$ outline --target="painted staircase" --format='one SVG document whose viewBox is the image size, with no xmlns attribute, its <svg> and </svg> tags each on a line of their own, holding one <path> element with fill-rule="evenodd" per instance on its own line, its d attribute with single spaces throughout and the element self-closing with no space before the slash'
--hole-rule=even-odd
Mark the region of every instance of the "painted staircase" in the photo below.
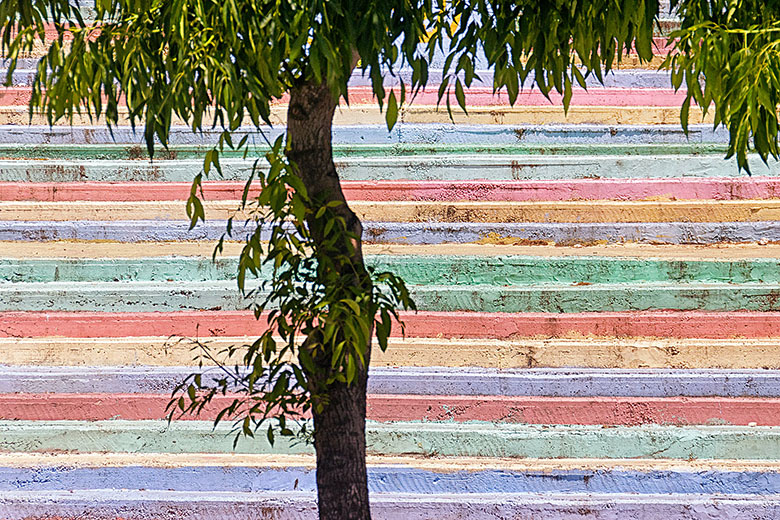
<svg viewBox="0 0 780 520">
<path fill-rule="evenodd" d="M 677 122 L 681 96 L 670 90 L 666 73 L 642 69 L 631 58 L 605 84 L 575 94 L 569 114 L 530 91 L 513 107 L 481 87 L 468 91 L 469 116 L 457 114 L 453 125 L 429 95 L 401 112 L 398 127 L 388 133 L 362 78 L 356 77 L 351 107 L 339 109 L 334 134 L 338 167 L 350 202 L 366 222 L 368 262 L 400 273 L 412 287 L 420 312 L 406 315 L 407 338 L 394 337 L 387 353 L 376 353 L 369 384 L 369 473 L 376 518 L 646 518 L 780 518 L 780 166 L 755 164 L 753 178 L 739 174 L 733 161 L 723 161 L 728 135 L 698 124 L 686 139 Z M 316 511 L 311 446 L 243 438 L 233 451 L 229 425 L 213 429 L 209 416 L 167 424 L 162 418 L 171 388 L 190 370 L 193 352 L 170 336 L 197 337 L 219 347 L 244 342 L 261 329 L 239 296 L 233 278 L 240 243 L 227 243 L 224 257 L 212 265 L 210 255 L 239 196 L 252 160 L 225 158 L 225 178 L 205 185 L 207 222 L 188 232 L 183 202 L 213 134 L 196 136 L 177 126 L 170 151 L 150 163 L 139 137 L 123 126 L 111 137 L 100 122 L 77 121 L 75 126 L 25 126 L 32 72 L 21 70 L 0 100 L 0 519 L 53 518 L 314 518 Z M 283 123 L 283 104 L 273 115 Z"/>
</svg>

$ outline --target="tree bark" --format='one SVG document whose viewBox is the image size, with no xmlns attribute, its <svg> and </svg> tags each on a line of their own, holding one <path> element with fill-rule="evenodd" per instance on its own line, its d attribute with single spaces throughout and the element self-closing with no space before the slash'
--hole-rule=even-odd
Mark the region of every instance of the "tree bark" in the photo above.
<svg viewBox="0 0 780 520">
<path fill-rule="evenodd" d="M 356 379 L 351 385 L 332 384 L 327 389 L 328 402 L 321 412 L 314 411 L 314 442 L 316 453 L 319 516 L 321 520 L 368 520 L 370 516 L 365 450 L 367 370 L 371 346 L 369 341 L 366 352 L 366 365 L 358 368 Z M 291 89 L 287 126 L 289 149 L 287 153 L 290 160 L 297 165 L 297 170 L 311 198 L 322 202 L 338 201 L 343 203 L 332 210 L 345 218 L 348 230 L 359 237 L 363 236 L 360 219 L 347 206 L 333 160 L 332 149 L 332 123 L 337 101 L 327 86 L 307 84 Z M 365 274 L 360 240 L 355 245 L 351 268 L 357 267 Z M 370 278 L 362 276 L 355 282 L 370 285 Z M 312 229 L 313 240 L 318 240 L 317 229 Z M 310 228 L 316 224 L 310 220 Z"/>
</svg>

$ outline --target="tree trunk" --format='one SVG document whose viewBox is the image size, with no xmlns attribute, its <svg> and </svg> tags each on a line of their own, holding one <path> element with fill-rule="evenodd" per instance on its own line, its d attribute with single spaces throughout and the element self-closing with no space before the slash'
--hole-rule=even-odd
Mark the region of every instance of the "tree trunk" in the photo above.
<svg viewBox="0 0 780 520">
<path fill-rule="evenodd" d="M 333 384 L 327 388 L 328 402 L 322 411 L 313 413 L 315 431 L 314 440 L 317 462 L 316 478 L 318 490 L 319 516 L 321 520 L 368 520 L 370 516 L 365 455 L 366 445 L 365 439 L 367 372 L 370 349 L 370 342 L 366 351 L 366 366 L 358 368 L 356 379 L 351 385 Z M 308 84 L 291 89 L 287 126 L 289 149 L 287 156 L 298 166 L 298 172 L 312 199 L 343 202 L 333 210 L 345 218 L 348 229 L 358 237 L 362 237 L 362 226 L 359 219 L 347 205 L 333 161 L 332 150 L 332 123 L 337 101 L 327 86 Z M 365 273 L 360 242 L 358 239 L 352 259 L 352 265 Z M 370 279 L 364 276 L 357 283 L 370 284 Z M 316 242 L 318 233 L 312 229 L 312 234 Z"/>
</svg>

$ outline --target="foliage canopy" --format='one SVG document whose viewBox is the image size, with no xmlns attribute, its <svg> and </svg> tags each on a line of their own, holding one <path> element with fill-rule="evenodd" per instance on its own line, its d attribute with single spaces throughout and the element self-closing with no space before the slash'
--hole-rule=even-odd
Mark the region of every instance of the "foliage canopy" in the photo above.
<svg viewBox="0 0 780 520">
<path fill-rule="evenodd" d="M 652 56 L 652 28 L 659 4 L 654 0 L 539 1 L 455 0 L 382 1 L 352 0 L 98 0 L 91 20 L 67 0 L 0 2 L 0 35 L 13 72 L 18 58 L 46 39 L 45 20 L 55 20 L 56 35 L 39 64 L 30 108 L 44 112 L 51 123 L 84 112 L 113 126 L 127 119 L 142 128 L 150 154 L 157 142 L 167 147 L 171 125 L 183 120 L 196 132 L 211 127 L 222 131 L 218 144 L 205 155 L 203 173 L 195 178 L 187 208 L 193 225 L 205 217 L 198 193 L 202 176 L 220 172 L 219 156 L 228 147 L 251 152 L 242 128 L 272 123 L 272 104 L 302 85 L 325 83 L 333 96 L 349 103 L 348 82 L 354 71 L 370 77 L 374 93 L 384 108 L 389 129 L 397 122 L 399 109 L 430 82 L 431 63 L 440 60 L 439 97 L 450 111 L 454 102 L 466 110 L 465 88 L 480 79 L 476 63 L 483 58 L 494 71 L 494 90 L 505 89 L 513 104 L 525 82 L 533 82 L 544 94 L 559 91 L 567 108 L 575 84 L 582 87 L 591 72 L 601 79 L 623 53 L 634 48 L 644 60 Z M 242 432 L 248 434 L 267 417 L 278 417 L 282 433 L 290 433 L 284 418 L 327 402 L 326 389 L 333 381 L 351 383 L 366 364 L 366 345 L 373 333 L 384 350 L 398 308 L 414 308 L 405 285 L 391 273 L 368 273 L 351 262 L 357 237 L 336 210 L 340 202 L 310 196 L 285 153 L 291 143 L 277 140 L 266 155 L 267 165 L 255 171 L 263 189 L 258 199 L 248 201 L 249 179 L 241 207 L 251 209 L 253 227 L 240 258 L 238 284 L 255 302 L 255 314 L 270 310 L 268 331 L 252 344 L 229 349 L 228 356 L 241 355 L 241 363 L 215 380 L 195 374 L 179 388 L 189 395 L 178 400 L 180 410 L 199 411 L 217 394 L 240 390 L 251 398 L 236 401 L 219 416 L 242 417 Z M 262 291 L 245 287 L 247 274 L 258 274 L 263 264 L 273 266 L 273 275 Z M 407 84 L 396 72 L 401 68 L 413 71 Z M 312 237 L 311 227 L 319 229 L 319 240 Z M 226 233 L 234 231 L 232 218 Z"/>
<path fill-rule="evenodd" d="M 165 146 L 174 118 L 189 122 L 195 132 L 211 124 L 232 131 L 247 121 L 256 126 L 270 122 L 270 103 L 303 82 L 327 82 L 334 94 L 348 100 L 348 85 L 357 57 L 359 70 L 370 76 L 378 100 L 388 99 L 388 125 L 395 123 L 397 106 L 406 100 L 404 87 L 386 97 L 386 86 L 401 66 L 412 69 L 411 94 L 429 83 L 429 67 L 437 52 L 444 52 L 442 94 L 451 93 L 464 108 L 463 89 L 478 77 L 474 67 L 481 53 L 495 72 L 494 89 L 506 89 L 513 104 L 522 84 L 530 77 L 545 94 L 553 88 L 570 98 L 573 83 L 584 85 L 582 68 L 571 67 L 575 58 L 596 75 L 612 68 L 619 53 L 635 47 L 644 60 L 652 56 L 652 27 L 659 6 L 656 0 L 526 1 L 472 0 L 297 0 L 96 0 L 94 21 L 84 19 L 81 12 L 67 0 L 19 0 L 0 3 L 0 23 L 3 46 L 13 69 L 17 58 L 45 38 L 45 20 L 56 19 L 57 37 L 39 64 L 32 103 L 54 122 L 83 109 L 112 125 L 125 116 L 121 105 L 126 101 L 130 121 L 143 124 L 148 146 L 152 147 L 156 137 Z"/>
<path fill-rule="evenodd" d="M 687 94 L 681 113 L 682 126 L 687 129 L 690 104 L 694 102 L 705 111 L 714 110 L 714 126 L 724 125 L 728 128 L 730 137 L 728 156 L 736 155 L 740 167 L 749 170 L 747 154 L 752 144 L 764 162 L 771 156 L 778 159 L 778 125 L 777 108 L 780 101 L 780 1 L 734 0 L 671 0 L 681 20 L 681 27 L 670 34 L 670 42 L 673 46 L 663 66 L 672 69 L 672 82 L 675 88 L 686 87 Z"/>
</svg>

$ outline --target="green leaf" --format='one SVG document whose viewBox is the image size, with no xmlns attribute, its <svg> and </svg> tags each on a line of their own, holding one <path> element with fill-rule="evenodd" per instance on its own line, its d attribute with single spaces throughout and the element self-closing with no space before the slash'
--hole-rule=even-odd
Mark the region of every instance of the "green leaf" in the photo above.
<svg viewBox="0 0 780 520">
<path fill-rule="evenodd" d="M 466 102 L 465 95 L 461 81 L 457 78 L 455 86 L 455 93 L 457 101 L 461 109 L 466 113 Z"/>
<path fill-rule="evenodd" d="M 356 316 L 360 316 L 360 314 L 361 314 L 359 305 L 353 300 L 349 299 L 346 299 L 342 300 L 342 304 L 343 303 L 350 307 L 350 308 L 354 313 Z"/>
<path fill-rule="evenodd" d="M 346 376 L 346 382 L 349 384 L 355 381 L 356 371 L 356 366 L 354 357 L 351 355 L 347 355 Z"/>
<path fill-rule="evenodd" d="M 397 121 L 398 115 L 398 106 L 396 98 L 394 91 L 391 90 L 388 100 L 387 106 L 386 119 L 387 126 L 388 130 L 392 130 L 395 125 Z"/>
<path fill-rule="evenodd" d="M 573 93 L 572 83 L 567 75 L 564 79 L 564 89 L 562 101 L 564 112 L 567 113 L 569 108 Z"/>
<path fill-rule="evenodd" d="M 680 113 L 680 119 L 682 128 L 686 135 L 688 135 L 689 112 L 690 106 L 690 98 L 687 98 L 683 103 Z"/>
</svg>

